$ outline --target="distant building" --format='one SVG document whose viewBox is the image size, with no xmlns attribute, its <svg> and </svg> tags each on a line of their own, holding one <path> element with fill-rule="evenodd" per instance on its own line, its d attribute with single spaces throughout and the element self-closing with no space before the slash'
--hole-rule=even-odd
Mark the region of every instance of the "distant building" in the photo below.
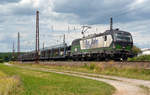
<svg viewBox="0 0 150 95">
<path fill-rule="evenodd" d="M 144 49 L 141 49 L 142 53 L 138 54 L 138 56 L 145 55 L 150 55 L 150 49 L 146 49 L 148 48 Z"/>
</svg>

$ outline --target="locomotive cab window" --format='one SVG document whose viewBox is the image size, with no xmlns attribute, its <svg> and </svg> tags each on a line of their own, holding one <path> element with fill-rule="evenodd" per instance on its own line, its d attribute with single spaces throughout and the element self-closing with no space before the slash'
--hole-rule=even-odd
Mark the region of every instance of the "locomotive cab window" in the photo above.
<svg viewBox="0 0 150 95">
<path fill-rule="evenodd" d="M 122 34 L 118 33 L 114 35 L 116 41 L 124 41 L 131 42 L 132 40 L 132 36 L 129 34 Z"/>
</svg>

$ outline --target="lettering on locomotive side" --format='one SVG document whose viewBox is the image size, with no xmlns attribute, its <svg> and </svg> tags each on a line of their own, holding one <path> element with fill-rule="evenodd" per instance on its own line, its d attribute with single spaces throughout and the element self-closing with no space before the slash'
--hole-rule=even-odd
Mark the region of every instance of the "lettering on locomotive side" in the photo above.
<svg viewBox="0 0 150 95">
<path fill-rule="evenodd" d="M 85 49 L 92 49 L 96 48 L 109 47 L 112 42 L 112 36 L 110 35 L 106 36 L 108 37 L 108 40 L 105 41 L 104 37 L 105 38 L 104 36 L 96 37 L 88 39 L 84 39 L 80 41 L 80 45 L 82 50 Z"/>
<path fill-rule="evenodd" d="M 93 39 L 89 39 L 81 40 L 80 43 L 81 49 L 85 49 L 96 48 L 98 45 L 98 39 L 96 38 L 91 38 Z"/>
</svg>

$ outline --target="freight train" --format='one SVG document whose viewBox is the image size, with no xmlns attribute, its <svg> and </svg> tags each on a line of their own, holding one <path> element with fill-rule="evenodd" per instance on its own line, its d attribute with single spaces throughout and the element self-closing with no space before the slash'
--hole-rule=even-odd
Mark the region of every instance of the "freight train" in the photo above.
<svg viewBox="0 0 150 95">
<path fill-rule="evenodd" d="M 97 61 L 104 60 L 127 60 L 128 57 L 132 57 L 133 56 L 132 52 L 133 42 L 132 35 L 128 32 L 117 29 L 109 29 L 111 30 L 107 30 L 103 33 L 95 34 L 91 35 L 81 38 L 73 40 L 71 45 L 69 46 L 65 43 L 64 43 L 60 45 L 50 47 L 43 49 L 42 48 L 39 52 L 39 60 L 69 60 L 80 61 L 99 60 Z M 19 58 L 19 60 L 24 61 L 32 61 L 36 60 L 36 52 L 34 51 L 23 54 Z"/>
</svg>

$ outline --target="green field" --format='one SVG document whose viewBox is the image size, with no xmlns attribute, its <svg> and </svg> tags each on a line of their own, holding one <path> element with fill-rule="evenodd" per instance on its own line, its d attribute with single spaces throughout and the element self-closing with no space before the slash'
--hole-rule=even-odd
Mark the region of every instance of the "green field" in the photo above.
<svg viewBox="0 0 150 95">
<path fill-rule="evenodd" d="M 108 84 L 101 82 L 93 80 L 76 77 L 69 76 L 65 75 L 58 74 L 46 72 L 32 70 L 17 68 L 19 67 L 11 67 L 0 64 L 0 72 L 2 72 L 8 76 L 20 81 L 18 83 L 13 90 L 7 90 L 9 91 L 9 95 L 113 95 L 111 94 L 115 91 L 114 87 L 113 87 Z M 4 77 L 0 77 L 1 80 Z"/>
</svg>

